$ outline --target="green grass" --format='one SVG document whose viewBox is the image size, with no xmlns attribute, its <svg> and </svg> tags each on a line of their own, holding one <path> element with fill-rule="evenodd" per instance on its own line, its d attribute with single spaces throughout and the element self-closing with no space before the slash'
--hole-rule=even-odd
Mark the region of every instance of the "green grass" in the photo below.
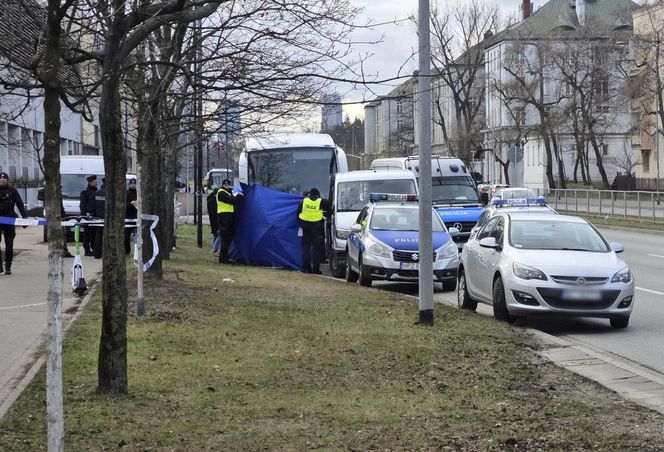
<svg viewBox="0 0 664 452">
<path fill-rule="evenodd" d="M 218 266 L 208 251 L 194 248 L 193 228 L 183 227 L 163 282 L 151 282 L 146 294 L 147 317 L 130 317 L 128 330 L 130 393 L 122 397 L 96 395 L 96 361 L 100 321 L 99 293 L 66 336 L 64 354 L 66 450 L 76 451 L 101 450 L 272 450 L 430 450 L 434 449 L 465 450 L 513 449 L 526 450 L 636 450 L 664 448 L 660 417 L 536 357 L 530 339 L 522 331 L 482 316 L 436 306 L 437 324 L 432 328 L 413 326 L 417 313 L 416 301 L 399 295 L 294 272 L 237 266 Z M 45 450 L 45 401 L 43 370 L 0 424 L 0 450 L 4 451 Z"/>
</svg>

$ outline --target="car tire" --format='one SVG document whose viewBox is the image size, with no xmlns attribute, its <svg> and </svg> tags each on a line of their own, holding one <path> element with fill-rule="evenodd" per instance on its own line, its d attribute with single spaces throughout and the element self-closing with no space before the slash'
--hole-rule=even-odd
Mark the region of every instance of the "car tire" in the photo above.
<svg viewBox="0 0 664 452">
<path fill-rule="evenodd" d="M 455 280 L 441 282 L 443 291 L 450 292 L 455 290 L 457 286 L 457 282 L 455 278 Z"/>
<path fill-rule="evenodd" d="M 331 254 L 329 267 L 331 275 L 336 278 L 342 278 L 346 275 L 346 270 L 345 266 L 341 266 L 336 252 L 333 251 Z"/>
<path fill-rule="evenodd" d="M 478 302 L 471 297 L 468 291 L 466 280 L 465 273 L 462 269 L 459 274 L 457 286 L 457 300 L 459 309 L 464 309 L 474 311 L 476 311 Z"/>
<path fill-rule="evenodd" d="M 347 282 L 352 283 L 357 282 L 359 274 L 352 270 L 350 263 L 350 259 L 348 257 L 346 267 L 346 274 L 345 272 L 346 280 Z M 347 256 L 349 256 L 348 253 Z"/>
<path fill-rule="evenodd" d="M 366 287 L 371 287 L 372 285 L 372 281 L 371 277 L 367 274 L 366 270 L 362 263 L 362 258 L 360 254 L 358 261 L 359 275 L 358 279 L 361 286 Z"/>
<path fill-rule="evenodd" d="M 619 317 L 617 318 L 611 318 L 610 320 L 610 324 L 613 329 L 623 329 L 627 327 L 629 323 L 629 317 L 625 318 L 623 317 Z"/>
<path fill-rule="evenodd" d="M 515 318 L 510 315 L 507 309 L 506 302 L 504 286 L 503 282 L 501 277 L 497 277 L 493 285 L 493 310 L 494 316 L 497 320 L 509 322 L 510 324 L 515 322 Z"/>
</svg>

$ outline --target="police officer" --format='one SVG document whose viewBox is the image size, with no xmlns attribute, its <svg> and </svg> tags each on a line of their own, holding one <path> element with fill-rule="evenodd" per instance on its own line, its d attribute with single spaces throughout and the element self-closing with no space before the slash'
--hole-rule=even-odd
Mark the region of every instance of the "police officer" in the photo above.
<svg viewBox="0 0 664 452">
<path fill-rule="evenodd" d="M 312 188 L 309 192 L 308 196 L 304 198 L 298 209 L 298 218 L 302 233 L 303 263 L 303 272 L 308 273 L 321 274 L 320 268 L 321 258 L 321 251 L 324 245 L 324 216 L 331 211 L 329 201 L 320 197 L 320 191 L 316 188 Z"/>
<path fill-rule="evenodd" d="M 20 215 L 24 218 L 28 216 L 22 200 L 18 192 L 13 188 L 9 186 L 9 177 L 7 173 L 2 172 L 0 175 L 0 216 L 16 218 L 15 208 L 18 208 Z M 13 258 L 13 244 L 15 236 L 15 225 L 4 224 L 0 224 L 0 243 L 4 235 L 5 242 L 4 271 L 6 275 L 10 275 Z M 2 255 L 0 252 L 0 273 L 2 269 Z"/>
<path fill-rule="evenodd" d="M 83 216 L 95 216 L 93 215 L 95 200 L 95 194 L 97 190 L 97 175 L 92 175 L 87 178 L 88 184 L 85 190 L 81 191 L 80 196 L 80 211 Z M 92 256 L 93 252 L 95 229 L 94 227 L 86 227 L 83 237 L 84 256 Z"/>
<path fill-rule="evenodd" d="M 126 195 L 126 208 L 125 219 L 137 219 L 137 210 L 136 206 L 137 198 L 137 193 L 136 186 L 137 182 L 135 178 L 131 178 L 129 182 L 129 186 Z M 125 254 L 129 255 L 131 248 L 131 234 L 138 229 L 126 227 L 125 230 Z"/>
<path fill-rule="evenodd" d="M 103 220 L 105 213 L 105 178 L 102 178 L 102 187 L 95 192 L 93 207 L 92 212 L 92 216 Z M 94 228 L 94 241 L 93 254 L 95 259 L 102 259 L 102 253 L 103 231 L 103 225 L 99 225 Z"/>
<path fill-rule="evenodd" d="M 218 232 L 220 240 L 219 263 L 229 263 L 228 253 L 234 235 L 236 218 L 235 217 L 235 207 L 239 202 L 240 198 L 233 195 L 230 180 L 225 179 L 217 192 L 216 198 L 217 204 L 217 214 L 219 227 Z"/>
<path fill-rule="evenodd" d="M 217 212 L 217 202 L 216 197 L 218 189 L 212 185 L 211 190 L 206 199 L 207 204 L 207 208 L 211 231 L 212 237 L 212 252 L 215 256 L 218 253 L 220 245 L 220 238 L 218 233 L 219 225 L 218 217 Z"/>
</svg>

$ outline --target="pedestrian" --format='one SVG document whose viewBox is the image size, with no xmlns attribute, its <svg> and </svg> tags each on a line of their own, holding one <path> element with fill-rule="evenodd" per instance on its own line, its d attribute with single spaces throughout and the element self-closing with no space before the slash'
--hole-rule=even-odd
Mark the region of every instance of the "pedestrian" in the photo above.
<svg viewBox="0 0 664 452">
<path fill-rule="evenodd" d="M 240 200 L 241 193 L 237 196 L 233 195 L 230 179 L 224 179 L 221 186 L 217 192 L 216 197 L 218 224 L 219 225 L 218 232 L 220 239 L 219 263 L 229 263 L 228 251 L 234 235 L 236 218 L 235 214 L 236 210 L 236 206 Z"/>
<path fill-rule="evenodd" d="M 102 178 L 102 187 L 95 192 L 94 203 L 93 205 L 92 216 L 103 220 L 105 213 L 105 178 Z M 94 235 L 94 241 L 93 254 L 95 259 L 102 259 L 103 230 L 103 224 L 99 225 L 94 227 L 95 230 Z"/>
<path fill-rule="evenodd" d="M 92 175 L 87 177 L 88 186 L 80 193 L 80 211 L 82 216 L 95 216 L 93 215 L 95 200 L 95 194 L 97 190 L 97 175 Z M 93 256 L 93 249 L 95 241 L 95 227 L 87 226 L 83 235 L 84 256 Z"/>
<path fill-rule="evenodd" d="M 137 200 L 136 179 L 132 178 L 129 182 L 129 186 L 126 195 L 126 210 L 125 219 L 137 219 L 137 211 L 136 204 Z M 124 239 L 125 255 L 129 255 L 131 251 L 131 234 L 138 229 L 131 227 L 125 227 L 125 235 Z"/>
<path fill-rule="evenodd" d="M 298 209 L 298 219 L 302 233 L 303 263 L 303 273 L 321 274 L 320 265 L 322 258 L 322 250 L 324 246 L 324 216 L 329 214 L 331 210 L 330 202 L 320 197 L 320 191 L 316 188 L 312 188 L 309 192 L 308 196 L 304 198 Z"/>
<path fill-rule="evenodd" d="M 16 207 L 23 218 L 27 217 L 27 213 L 23 202 L 19 194 L 14 188 L 9 185 L 9 177 L 7 173 L 2 172 L 0 175 L 0 217 L 5 217 L 18 218 L 15 211 Z M 0 244 L 4 235 L 5 244 L 4 263 L 4 273 L 10 276 L 13 257 L 13 244 L 16 233 L 14 224 L 0 224 Z M 0 250 L 0 273 L 2 270 L 3 258 Z"/>
<path fill-rule="evenodd" d="M 211 186 L 211 190 L 207 197 L 207 208 L 211 231 L 212 237 L 212 251 L 213 255 L 217 255 L 219 251 L 221 242 L 219 234 L 219 225 L 217 211 L 217 204 L 216 197 L 218 189 L 214 186 Z"/>
</svg>

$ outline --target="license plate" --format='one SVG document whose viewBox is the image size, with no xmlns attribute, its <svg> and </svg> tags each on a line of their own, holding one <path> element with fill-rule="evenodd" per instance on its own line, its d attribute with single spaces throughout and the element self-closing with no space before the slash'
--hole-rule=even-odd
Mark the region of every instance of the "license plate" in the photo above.
<svg viewBox="0 0 664 452">
<path fill-rule="evenodd" d="M 563 300 L 576 301 L 597 301 L 601 300 L 602 296 L 602 292 L 595 290 L 563 290 L 561 297 Z"/>
<path fill-rule="evenodd" d="M 419 270 L 419 263 L 400 262 L 400 269 L 403 270 Z"/>
</svg>

